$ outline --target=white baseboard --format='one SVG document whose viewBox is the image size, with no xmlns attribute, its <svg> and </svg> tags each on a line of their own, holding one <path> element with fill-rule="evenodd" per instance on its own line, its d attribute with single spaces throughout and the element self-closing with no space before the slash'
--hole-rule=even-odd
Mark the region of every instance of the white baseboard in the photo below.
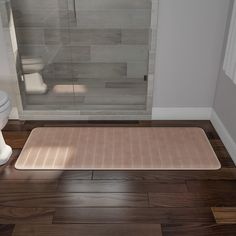
<svg viewBox="0 0 236 236">
<path fill-rule="evenodd" d="M 194 108 L 194 107 L 187 108 L 183 107 L 185 108 L 153 108 L 152 113 L 152 119 L 155 120 L 210 120 L 211 116 L 212 108 L 210 107 L 198 107 Z"/>
<path fill-rule="evenodd" d="M 211 119 L 210 119 L 213 125 L 221 139 L 229 153 L 231 157 L 235 164 L 236 164 L 236 144 L 235 142 L 222 122 L 214 110 L 213 109 L 212 114 Z"/>
<path fill-rule="evenodd" d="M 19 116 L 17 107 L 13 107 L 9 117 L 9 119 L 19 119 Z"/>
</svg>

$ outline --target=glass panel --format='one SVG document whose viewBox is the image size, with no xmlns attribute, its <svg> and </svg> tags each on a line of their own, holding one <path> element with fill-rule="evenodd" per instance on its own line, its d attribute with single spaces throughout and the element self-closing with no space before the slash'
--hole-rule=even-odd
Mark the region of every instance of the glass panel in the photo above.
<svg viewBox="0 0 236 236">
<path fill-rule="evenodd" d="M 21 92 L 25 110 L 37 110 L 41 109 L 56 110 L 60 109 L 65 110 L 117 110 L 142 110 L 146 108 L 147 85 L 148 64 L 149 52 L 151 12 L 151 0 L 23 0 L 11 0 L 14 18 L 24 80 Z"/>
<path fill-rule="evenodd" d="M 79 109 L 83 110 L 106 109 L 145 109 L 147 89 L 147 81 L 144 81 L 144 76 L 148 74 L 149 33 L 151 17 L 151 0 L 69 0 L 69 14 L 71 18 L 70 25 L 70 45 L 72 53 L 72 73 L 74 80 L 75 101 Z"/>
<path fill-rule="evenodd" d="M 11 0 L 19 51 L 24 77 L 24 101 L 25 109 L 30 109 L 34 110 L 41 109 L 72 109 L 74 102 L 74 94 L 70 67 L 71 61 L 71 52 L 67 48 L 69 33 L 69 29 L 68 0 Z"/>
</svg>

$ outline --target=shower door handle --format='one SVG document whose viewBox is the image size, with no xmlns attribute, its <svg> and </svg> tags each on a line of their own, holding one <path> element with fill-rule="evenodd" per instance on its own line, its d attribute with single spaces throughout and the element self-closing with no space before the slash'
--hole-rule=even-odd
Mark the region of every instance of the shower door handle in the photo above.
<svg viewBox="0 0 236 236">
<path fill-rule="evenodd" d="M 75 21 L 77 24 L 77 15 L 76 4 L 76 0 L 68 0 L 68 9 L 69 11 L 73 11 Z"/>
</svg>

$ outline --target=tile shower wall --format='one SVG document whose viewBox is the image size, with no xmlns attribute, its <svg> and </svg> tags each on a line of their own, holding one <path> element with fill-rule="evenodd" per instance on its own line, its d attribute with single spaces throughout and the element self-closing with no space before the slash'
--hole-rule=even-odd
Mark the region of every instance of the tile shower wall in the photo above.
<svg viewBox="0 0 236 236">
<path fill-rule="evenodd" d="M 128 78 L 132 79 L 142 78 L 148 74 L 149 41 L 151 17 L 151 0 L 76 0 L 74 5 L 73 0 L 12 0 L 12 5 L 19 47 L 21 56 L 38 57 L 42 57 L 46 65 L 43 75 L 46 82 L 61 79 L 67 79 L 72 80 L 88 78 L 107 78 L 108 81 L 115 79 Z"/>
</svg>

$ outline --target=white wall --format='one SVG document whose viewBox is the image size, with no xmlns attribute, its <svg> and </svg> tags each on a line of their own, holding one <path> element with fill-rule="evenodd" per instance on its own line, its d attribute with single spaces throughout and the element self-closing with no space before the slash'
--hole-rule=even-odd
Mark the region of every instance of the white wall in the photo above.
<svg viewBox="0 0 236 236">
<path fill-rule="evenodd" d="M 226 21 L 228 13 L 229 0 L 160 0 L 159 23 L 159 33 L 158 50 L 157 54 L 158 58 L 156 67 L 157 75 L 155 79 L 154 107 L 212 107 L 220 63 L 224 37 Z"/>
<path fill-rule="evenodd" d="M 222 68 L 223 68 L 223 62 L 224 58 L 228 32 L 231 15 L 229 15 L 228 24 L 225 40 L 223 53 L 222 54 L 222 61 L 220 69 L 219 78 L 217 85 L 216 95 L 215 97 L 214 108 L 216 113 L 219 117 L 227 130 L 233 139 L 236 144 L 236 86 L 231 79 L 228 78 L 225 74 Z M 230 8 L 232 12 L 233 1 L 231 1 L 231 6 Z"/>
<path fill-rule="evenodd" d="M 5 44 L 5 40 L 3 35 L 3 31 L 1 17 L 0 18 L 0 81 L 4 79 L 5 77 L 10 76 L 10 69 L 8 65 L 7 54 L 7 50 Z M 0 89 L 1 87 L 1 82 L 0 84 Z"/>
</svg>

